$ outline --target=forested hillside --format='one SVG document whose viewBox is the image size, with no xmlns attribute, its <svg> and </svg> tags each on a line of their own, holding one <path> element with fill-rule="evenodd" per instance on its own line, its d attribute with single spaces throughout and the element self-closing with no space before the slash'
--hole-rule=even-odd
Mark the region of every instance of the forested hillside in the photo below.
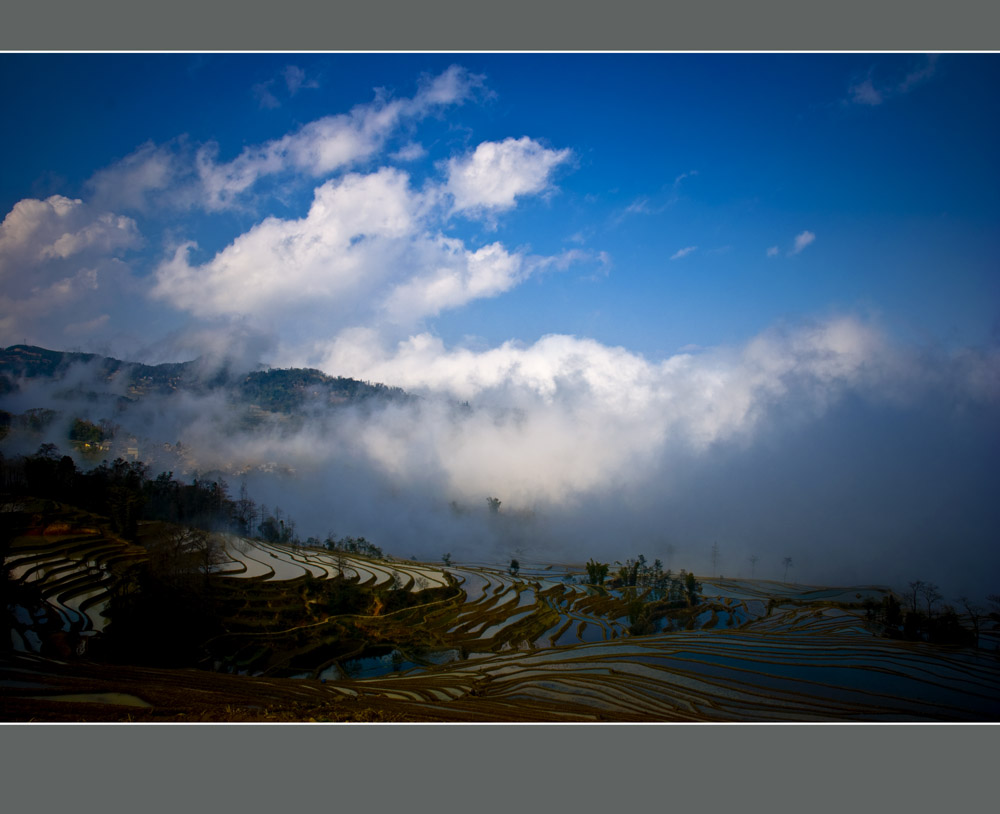
<svg viewBox="0 0 1000 814">
<path fill-rule="evenodd" d="M 376 398 L 403 400 L 412 398 L 399 388 L 342 377 L 333 377 L 314 369 L 269 369 L 238 373 L 224 365 L 220 367 L 209 366 L 200 360 L 152 365 L 128 362 L 92 354 L 56 351 L 27 345 L 15 345 L 0 350 L 0 396 L 19 392 L 26 380 L 48 380 L 66 385 L 59 393 L 66 398 L 81 397 L 92 400 L 111 395 L 125 401 L 137 401 L 146 396 L 188 390 L 199 394 L 222 392 L 234 403 L 248 406 L 252 405 L 271 412 L 293 413 L 309 402 L 333 405 Z"/>
</svg>

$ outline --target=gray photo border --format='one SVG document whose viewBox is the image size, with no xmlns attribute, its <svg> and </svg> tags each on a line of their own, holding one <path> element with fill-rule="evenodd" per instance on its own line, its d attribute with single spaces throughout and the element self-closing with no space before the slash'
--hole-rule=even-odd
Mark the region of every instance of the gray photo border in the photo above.
<svg viewBox="0 0 1000 814">
<path fill-rule="evenodd" d="M 195 50 L 341 51 L 696 50 L 995 50 L 999 10 L 981 0 L 952 0 L 948 5 L 932 0 L 839 0 L 835 3 L 812 0 L 677 0 L 655 3 L 645 0 L 507 0 L 491 3 L 462 0 L 368 0 L 364 2 L 293 0 L 275 3 L 258 0 L 174 0 L 170 3 L 129 0 L 42 0 L 6 4 L 0 33 L 0 50 Z"/>
</svg>

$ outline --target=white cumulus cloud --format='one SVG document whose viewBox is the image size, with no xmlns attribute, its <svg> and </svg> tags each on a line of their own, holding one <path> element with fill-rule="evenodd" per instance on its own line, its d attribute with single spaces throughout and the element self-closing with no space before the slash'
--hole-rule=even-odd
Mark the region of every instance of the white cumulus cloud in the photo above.
<svg viewBox="0 0 1000 814">
<path fill-rule="evenodd" d="M 135 247 L 141 242 L 137 225 L 132 219 L 109 212 L 96 211 L 79 200 L 59 195 L 54 195 L 44 200 L 24 199 L 16 203 L 0 225 L 0 274 L 6 274 L 15 267 L 36 266 L 49 259 L 65 259 L 82 253 L 111 254 Z"/>
<path fill-rule="evenodd" d="M 404 322 L 416 315 L 432 315 L 446 309 L 458 307 L 474 299 L 495 296 L 512 288 L 524 280 L 530 272 L 530 267 L 519 253 L 511 254 L 500 243 L 493 243 L 471 252 L 466 249 L 462 241 L 440 237 L 433 240 L 420 241 L 419 249 L 430 256 L 426 271 L 418 269 L 413 277 L 395 288 L 385 303 L 385 309 L 395 322 Z"/>
<path fill-rule="evenodd" d="M 501 142 L 483 142 L 472 153 L 448 160 L 446 190 L 454 199 L 453 211 L 473 215 L 514 208 L 517 197 L 541 193 L 550 186 L 552 170 L 570 159 L 570 149 L 552 150 L 525 136 L 519 139 L 509 138 Z"/>
<path fill-rule="evenodd" d="M 407 174 L 389 169 L 368 175 L 349 175 L 317 187 L 311 208 L 305 218 L 284 220 L 271 216 L 242 235 L 205 264 L 196 267 L 188 264 L 188 252 L 194 246 L 187 242 L 157 269 L 154 295 L 200 316 L 264 313 L 283 306 L 356 298 L 361 287 L 370 287 L 378 278 L 391 274 L 401 239 L 413 235 L 419 199 L 409 193 Z"/>
<path fill-rule="evenodd" d="M 534 273 L 594 259 L 593 254 L 577 250 L 550 257 L 527 256 L 497 243 L 469 248 L 463 240 L 442 234 L 438 227 L 437 191 L 432 187 L 420 192 L 411 188 L 407 172 L 388 167 L 367 175 L 351 174 L 326 182 L 316 189 L 313 203 L 305 217 L 297 219 L 266 218 L 203 264 L 190 263 L 191 243 L 183 243 L 157 270 L 153 296 L 202 317 L 246 315 L 267 319 L 292 316 L 299 326 L 311 324 L 328 335 L 351 324 L 380 323 L 409 326 L 427 316 L 508 291 Z"/>
<path fill-rule="evenodd" d="M 77 199 L 54 195 L 44 200 L 24 199 L 16 203 L 0 225 L 0 342 L 28 339 L 58 346 L 65 341 L 59 319 L 65 324 L 80 324 L 98 328 L 102 324 L 87 318 L 108 308 L 109 301 L 130 287 L 128 269 L 118 258 L 142 243 L 137 225 L 130 218 L 94 208 Z"/>
</svg>

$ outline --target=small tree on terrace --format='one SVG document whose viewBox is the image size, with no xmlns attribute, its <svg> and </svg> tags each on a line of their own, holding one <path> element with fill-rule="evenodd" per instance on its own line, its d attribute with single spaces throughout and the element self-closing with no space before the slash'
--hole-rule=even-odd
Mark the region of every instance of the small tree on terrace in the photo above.
<svg viewBox="0 0 1000 814">
<path fill-rule="evenodd" d="M 689 605 L 696 605 L 698 602 L 698 593 L 700 592 L 701 586 L 694 576 L 693 572 L 687 572 L 684 577 L 684 585 Z"/>
<path fill-rule="evenodd" d="M 662 562 L 657 558 L 654 562 L 649 574 L 648 579 L 652 589 L 652 598 L 657 600 L 662 599 L 666 591 L 666 580 L 664 575 Z"/>
<path fill-rule="evenodd" d="M 511 575 L 516 577 L 519 571 L 520 567 L 519 561 L 516 559 L 512 559 L 509 566 L 509 572 Z"/>
<path fill-rule="evenodd" d="M 501 504 L 501 500 L 495 497 L 487 497 L 487 502 L 489 510 L 491 514 L 495 514 L 499 513 L 499 509 Z"/>
<path fill-rule="evenodd" d="M 602 585 L 609 571 L 609 565 L 596 562 L 592 557 L 586 565 L 588 577 L 588 582 L 593 585 Z"/>
<path fill-rule="evenodd" d="M 784 581 L 787 582 L 788 569 L 793 566 L 793 561 L 791 557 L 787 556 L 783 558 L 783 564 L 785 569 L 784 574 Z"/>
</svg>

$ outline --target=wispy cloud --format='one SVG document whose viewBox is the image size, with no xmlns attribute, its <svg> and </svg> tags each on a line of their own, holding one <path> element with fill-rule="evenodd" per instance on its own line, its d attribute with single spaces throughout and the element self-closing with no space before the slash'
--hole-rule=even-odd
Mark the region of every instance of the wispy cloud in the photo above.
<svg viewBox="0 0 1000 814">
<path fill-rule="evenodd" d="M 698 175 L 698 170 L 692 170 L 687 172 L 682 173 L 675 178 L 673 184 L 673 189 L 676 190 L 684 179 Z"/>
<path fill-rule="evenodd" d="M 684 180 L 699 174 L 697 170 L 692 170 L 680 174 L 675 178 L 667 191 L 666 184 L 657 197 L 661 200 L 657 202 L 648 195 L 643 195 L 636 198 L 623 209 L 619 210 L 617 214 L 612 217 L 611 222 L 614 226 L 618 226 L 627 218 L 634 215 L 658 215 L 677 203 L 679 199 L 678 189 Z"/>
<path fill-rule="evenodd" d="M 653 204 L 648 196 L 640 196 L 628 204 L 625 208 L 618 211 L 611 219 L 612 226 L 618 226 L 628 218 L 636 215 L 640 216 L 645 215 L 656 215 L 665 211 L 672 201 L 657 205 Z"/>
<path fill-rule="evenodd" d="M 426 156 L 428 151 L 420 144 L 415 142 L 410 142 L 398 150 L 389 157 L 394 160 L 404 162 L 410 162 L 418 160 Z"/>
<path fill-rule="evenodd" d="M 263 109 L 275 109 L 281 106 L 281 104 L 277 97 L 271 90 L 274 84 L 274 79 L 265 82 L 256 84 L 252 86 L 252 92 L 258 98 L 259 106 Z"/>
<path fill-rule="evenodd" d="M 629 204 L 624 210 L 623 215 L 638 214 L 651 214 L 657 211 L 652 208 L 648 197 L 640 197 Z"/>
<path fill-rule="evenodd" d="M 319 82 L 315 79 L 308 78 L 304 70 L 294 65 L 288 65 L 282 70 L 282 75 L 289 93 L 291 96 L 295 96 L 300 89 L 314 89 L 319 88 Z"/>
<path fill-rule="evenodd" d="M 899 84 L 896 89 L 899 93 L 905 93 L 911 90 L 912 88 L 933 77 L 936 72 L 936 68 L 939 55 L 933 54 L 927 56 L 923 65 L 909 72 Z"/>
<path fill-rule="evenodd" d="M 684 248 L 680 249 L 671 256 L 669 260 L 677 260 L 686 256 L 692 253 L 697 250 L 698 246 L 689 246 Z"/>
<path fill-rule="evenodd" d="M 380 89 L 372 102 L 355 106 L 350 112 L 331 115 L 308 122 L 295 131 L 265 143 L 247 146 L 233 160 L 219 161 L 220 146 L 214 141 L 192 146 L 182 138 L 166 145 L 147 144 L 125 159 L 97 172 L 89 183 L 106 197 L 105 206 L 139 208 L 152 204 L 200 208 L 210 211 L 245 208 L 247 196 L 260 179 L 279 174 L 297 173 L 302 177 L 319 178 L 343 171 L 378 154 L 401 126 L 421 119 L 448 106 L 461 105 L 479 92 L 484 79 L 456 65 L 433 77 L 423 77 L 413 97 L 390 98 Z M 278 101 L 275 91 L 281 81 L 297 90 L 312 86 L 304 74 L 287 72 L 254 88 L 263 107 Z M 167 194 L 156 194 L 169 187 Z M 183 191 L 177 184 L 183 180 Z"/>
<path fill-rule="evenodd" d="M 790 255 L 798 254 L 815 241 L 816 235 L 810 231 L 806 230 L 796 236 L 794 241 L 794 245 L 790 253 Z"/>
<path fill-rule="evenodd" d="M 881 92 L 876 89 L 870 77 L 852 86 L 849 90 L 851 101 L 857 104 L 861 104 L 871 106 L 877 106 L 883 103 L 883 96 Z"/>
<path fill-rule="evenodd" d="M 114 164 L 94 173 L 85 185 L 96 206 L 112 209 L 120 208 L 145 212 L 154 205 L 185 209 L 194 201 L 192 157 L 185 139 L 176 139 L 169 143 L 160 146 L 147 142 Z"/>
<path fill-rule="evenodd" d="M 294 97 L 302 88 L 314 89 L 319 87 L 319 82 L 315 79 L 308 78 L 304 70 L 294 65 L 288 65 L 274 77 L 265 81 L 252 86 L 252 91 L 258 99 L 261 109 L 276 109 L 282 105 L 277 95 L 277 89 L 282 83 L 285 87 L 289 97 Z"/>
<path fill-rule="evenodd" d="M 924 56 L 921 62 L 899 78 L 876 81 L 874 77 L 875 69 L 871 68 L 864 77 L 856 79 L 848 89 L 847 103 L 875 107 L 896 96 L 906 94 L 935 75 L 937 68 L 938 54 Z"/>
<path fill-rule="evenodd" d="M 767 257 L 774 257 L 778 255 L 780 251 L 778 246 L 772 246 L 767 249 L 766 254 Z"/>
</svg>

